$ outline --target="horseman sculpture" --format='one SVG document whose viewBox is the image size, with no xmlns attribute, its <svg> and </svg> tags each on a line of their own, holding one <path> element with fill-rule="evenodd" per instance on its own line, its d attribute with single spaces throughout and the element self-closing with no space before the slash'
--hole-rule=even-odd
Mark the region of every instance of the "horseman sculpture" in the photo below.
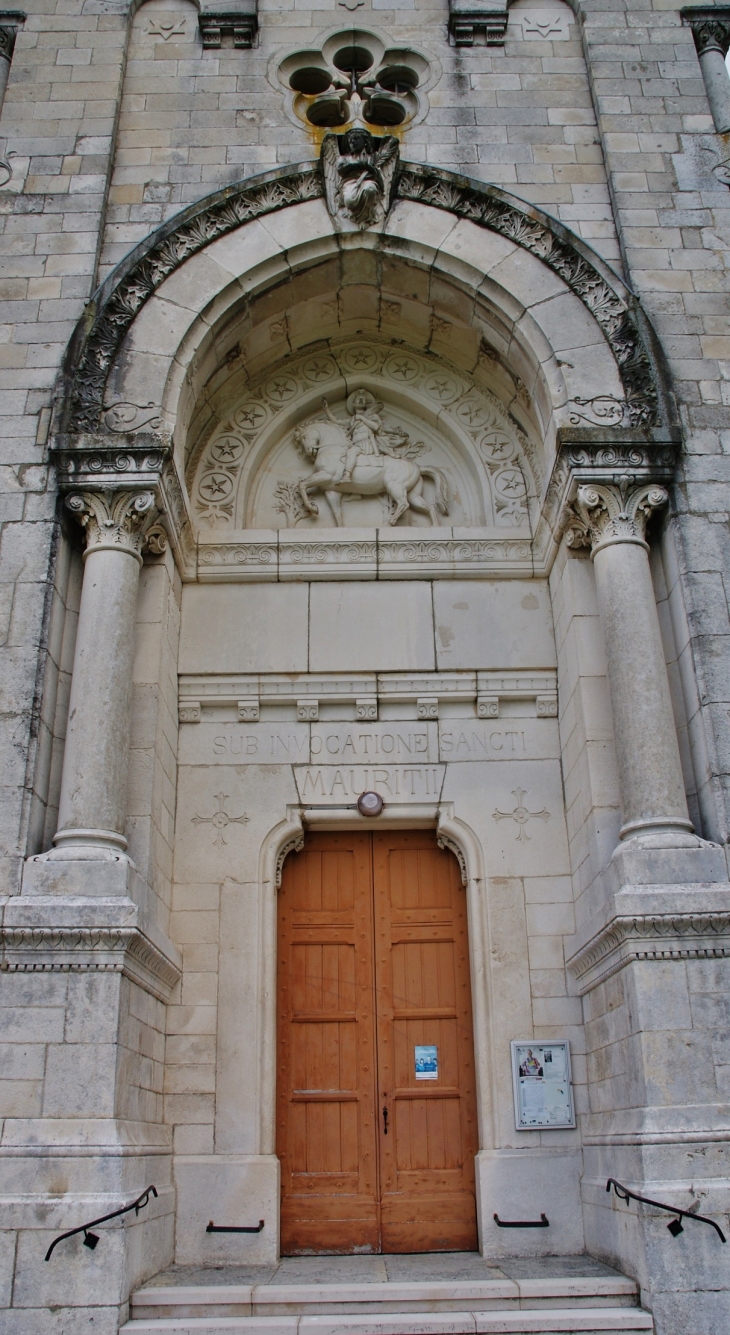
<svg viewBox="0 0 730 1335">
<path fill-rule="evenodd" d="M 446 479 L 440 469 L 421 467 L 411 459 L 398 454 L 397 449 L 409 446 L 408 434 L 401 431 L 385 431 L 381 416 L 382 406 L 368 390 L 360 389 L 349 395 L 346 404 L 351 419 L 346 426 L 334 416 L 326 399 L 322 400 L 326 420 L 309 423 L 296 429 L 294 440 L 305 456 L 316 463 L 315 471 L 298 483 L 298 492 L 305 511 L 316 516 L 320 510 L 309 494 L 314 491 L 323 491 L 337 526 L 342 526 L 342 496 L 389 496 L 391 504 L 387 523 L 392 526 L 409 509 L 429 515 L 432 525 L 440 525 L 439 515 L 448 514 L 448 492 Z M 431 479 L 435 488 L 434 501 L 429 501 L 423 494 L 423 478 Z"/>
</svg>

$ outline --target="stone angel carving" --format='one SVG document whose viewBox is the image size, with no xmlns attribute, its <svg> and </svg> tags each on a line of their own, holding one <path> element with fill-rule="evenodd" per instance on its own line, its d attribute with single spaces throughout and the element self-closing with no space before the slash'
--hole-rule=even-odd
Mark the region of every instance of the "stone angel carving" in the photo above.
<svg viewBox="0 0 730 1335">
<path fill-rule="evenodd" d="M 322 142 L 321 158 L 327 206 L 336 224 L 362 229 L 381 223 L 389 209 L 398 156 L 399 142 L 393 135 L 375 137 L 365 130 L 355 128 L 342 135 L 327 134 Z"/>
</svg>

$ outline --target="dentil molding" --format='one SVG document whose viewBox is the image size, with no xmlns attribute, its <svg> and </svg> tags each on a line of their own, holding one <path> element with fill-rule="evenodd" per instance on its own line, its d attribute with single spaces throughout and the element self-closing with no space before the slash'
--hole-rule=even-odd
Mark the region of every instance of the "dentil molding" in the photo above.
<svg viewBox="0 0 730 1335">
<path fill-rule="evenodd" d="M 292 675 L 264 674 L 184 674 L 179 677 L 179 722 L 196 724 L 205 721 L 206 710 L 230 711 L 230 717 L 241 722 L 258 722 L 264 705 L 270 713 L 273 706 L 279 719 L 317 721 L 319 704 L 343 706 L 343 716 L 350 712 L 353 720 L 376 721 L 381 704 L 408 706 L 419 720 L 438 720 L 443 704 L 460 716 L 489 720 L 499 718 L 502 706 L 515 702 L 534 702 L 535 718 L 552 719 L 558 715 L 557 679 L 555 670 L 535 671 L 490 670 L 477 672 L 369 673 L 347 674 L 329 673 Z"/>
<path fill-rule="evenodd" d="M 575 977 L 580 995 L 588 993 L 634 961 L 701 959 L 730 957 L 730 912 L 686 913 L 655 913 L 616 916 L 567 961 L 568 967 Z"/>
<path fill-rule="evenodd" d="M 10 972 L 84 972 L 121 974 L 161 1001 L 168 1001 L 174 987 L 181 977 L 181 970 L 136 926 L 81 926 L 0 926 L 0 970 Z"/>
</svg>

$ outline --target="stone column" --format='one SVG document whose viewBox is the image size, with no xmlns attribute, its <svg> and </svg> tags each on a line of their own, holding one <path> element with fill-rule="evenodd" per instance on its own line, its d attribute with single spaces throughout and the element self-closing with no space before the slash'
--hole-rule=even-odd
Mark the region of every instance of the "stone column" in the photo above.
<svg viewBox="0 0 730 1335">
<path fill-rule="evenodd" d="M 665 505 L 668 498 L 664 487 L 625 476 L 610 484 L 579 485 L 575 505 L 590 542 L 605 640 L 623 818 L 620 839 L 636 836 L 663 836 L 660 843 L 676 846 L 696 843 L 688 811 L 666 666 L 645 537 L 646 524 L 652 513 Z"/>
<path fill-rule="evenodd" d="M 0 28 L 0 113 L 2 109 L 8 81 L 16 34 L 16 26 L 7 26 L 3 24 Z"/>
<path fill-rule="evenodd" d="M 70 858 L 117 856 L 127 848 L 124 830 L 135 616 L 143 540 L 156 515 L 155 496 L 150 490 L 73 493 L 65 504 L 85 528 L 87 540 L 63 768 L 58 828 L 51 857 Z"/>
<path fill-rule="evenodd" d="M 712 11 L 704 10 L 695 18 L 688 14 L 687 19 L 692 29 L 706 90 L 717 132 L 724 133 L 730 131 L 730 77 L 725 61 L 730 44 L 730 19 L 726 11 L 713 15 Z"/>
</svg>

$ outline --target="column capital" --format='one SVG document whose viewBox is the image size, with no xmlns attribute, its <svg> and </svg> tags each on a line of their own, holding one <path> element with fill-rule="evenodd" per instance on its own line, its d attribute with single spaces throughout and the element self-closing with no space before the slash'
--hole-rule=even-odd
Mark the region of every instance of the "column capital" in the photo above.
<svg viewBox="0 0 730 1335">
<path fill-rule="evenodd" d="M 166 544 L 166 536 L 161 526 L 155 522 L 160 515 L 153 491 L 136 489 L 120 491 L 105 490 L 74 492 L 67 496 L 65 502 L 67 508 L 86 531 L 86 544 L 85 559 L 91 552 L 109 550 L 127 553 L 141 564 L 143 547 L 146 543 L 153 551 L 162 552 Z"/>
<path fill-rule="evenodd" d="M 598 529 L 608 523 L 608 519 L 600 520 L 601 507 L 615 522 L 610 532 L 615 541 L 620 532 L 636 541 L 645 542 L 646 516 L 643 509 L 633 512 L 634 502 L 641 507 L 643 503 L 638 493 L 643 489 L 645 496 L 658 487 L 663 493 L 662 505 L 666 502 L 666 489 L 674 479 L 676 457 L 680 442 L 679 437 L 662 432 L 645 433 L 607 430 L 564 429 L 560 434 L 559 447 L 543 504 L 537 541 L 552 542 L 556 549 L 564 537 L 569 548 L 589 547 L 600 541 Z M 598 499 L 595 505 L 585 497 L 586 490 L 595 492 Z M 583 510 L 577 507 L 579 493 L 583 494 Z M 618 522 L 624 514 L 627 520 Z M 621 498 L 626 491 L 625 504 Z"/>
<path fill-rule="evenodd" d="M 56 436 L 51 453 L 56 467 L 60 491 L 66 496 L 66 505 L 87 531 L 87 552 L 101 545 L 119 550 L 127 549 L 140 559 L 143 549 L 160 554 L 169 538 L 178 567 L 187 573 L 194 568 L 195 551 L 186 495 L 175 466 L 171 437 L 163 432 L 141 431 L 121 436 L 103 433 Z M 143 496 L 150 498 L 145 504 L 134 499 Z"/>
<path fill-rule="evenodd" d="M 26 16 L 25 12 L 18 10 L 10 10 L 0 9 L 0 58 L 10 62 L 13 55 L 15 41 L 18 30 L 25 22 Z"/>
<path fill-rule="evenodd" d="M 601 483 L 590 485 L 579 485 L 572 509 L 574 518 L 569 518 L 566 528 L 566 541 L 569 546 L 590 546 L 592 556 L 608 545 L 620 543 L 633 543 L 649 550 L 645 537 L 646 526 L 652 515 L 668 502 L 668 494 L 665 488 L 655 483 L 640 481 L 630 475 L 622 475 L 613 483 Z"/>
<path fill-rule="evenodd" d="M 730 7 L 686 7 L 681 12 L 682 20 L 692 31 L 698 56 L 702 56 L 711 50 L 718 50 L 724 58 L 730 47 Z"/>
</svg>

